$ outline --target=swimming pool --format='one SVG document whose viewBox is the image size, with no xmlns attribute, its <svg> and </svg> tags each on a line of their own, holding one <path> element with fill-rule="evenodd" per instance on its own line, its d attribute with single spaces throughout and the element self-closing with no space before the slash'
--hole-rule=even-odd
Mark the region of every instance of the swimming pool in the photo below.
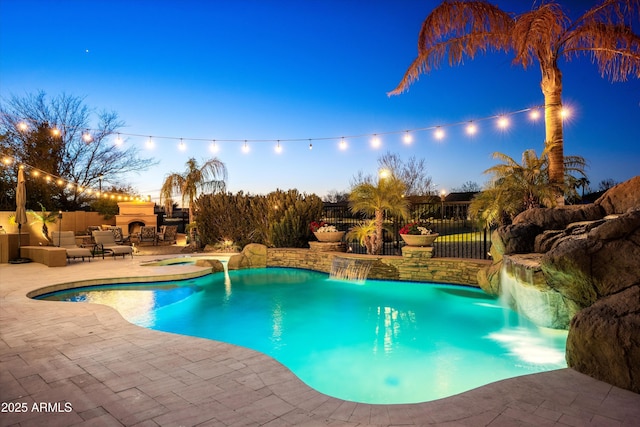
<svg viewBox="0 0 640 427">
<path fill-rule="evenodd" d="M 476 289 L 447 285 L 369 280 L 362 284 L 331 279 L 325 274 L 306 270 L 267 268 L 220 273 L 183 281 L 128 285 L 111 285 L 76 289 L 45 295 L 38 299 L 80 301 L 108 304 L 116 308 L 129 322 L 157 330 L 213 339 L 251 348 L 269 355 L 284 364 L 303 381 L 318 391 L 342 399 L 366 403 L 415 403 L 446 397 L 501 379 L 566 367 L 564 357 L 567 332 L 541 329 L 517 316 L 512 310 L 501 307 L 495 299 Z"/>
</svg>

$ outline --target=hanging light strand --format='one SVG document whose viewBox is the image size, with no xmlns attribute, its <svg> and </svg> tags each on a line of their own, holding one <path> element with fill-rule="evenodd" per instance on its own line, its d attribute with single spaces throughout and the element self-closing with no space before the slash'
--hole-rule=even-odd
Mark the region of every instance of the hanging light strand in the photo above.
<svg viewBox="0 0 640 427">
<path fill-rule="evenodd" d="M 123 201 L 143 200 L 141 197 L 124 193 L 99 191 L 101 190 L 84 186 L 77 183 L 30 165 L 23 162 L 19 162 L 19 167 L 23 168 L 27 175 L 35 179 L 42 179 L 47 183 L 58 187 L 76 191 L 79 193 L 83 193 L 94 196 L 97 198 L 102 198 Z M 10 167 L 18 161 L 10 155 L 0 153 L 1 162 L 4 167 Z"/>
<path fill-rule="evenodd" d="M 544 109 L 543 105 L 533 106 L 515 111 L 469 120 L 440 124 L 423 127 L 384 132 L 309 138 L 259 138 L 255 139 L 243 138 L 219 139 L 221 138 L 181 137 L 132 133 L 117 132 L 116 145 L 121 145 L 123 136 L 130 137 L 145 138 L 147 149 L 153 149 L 157 140 L 173 140 L 179 142 L 178 147 L 182 150 L 186 149 L 185 141 L 206 142 L 210 144 L 211 151 L 217 151 L 220 142 L 243 143 L 243 150 L 248 149 L 248 143 L 273 143 L 280 145 L 285 142 L 305 142 L 311 149 L 314 141 L 340 141 L 367 138 L 371 141 L 372 146 L 377 147 L 381 144 L 380 137 L 390 135 L 401 135 L 405 144 L 410 144 L 415 133 L 432 131 L 444 136 L 444 129 L 459 126 L 464 126 L 467 134 L 475 134 L 477 130 L 477 123 L 485 121 L 496 120 L 501 128 L 508 125 L 508 117 L 528 112 L 531 120 L 535 120 Z M 21 132 L 27 132 L 31 126 L 28 121 L 14 118 L 16 128 Z M 88 143 L 94 140 L 92 134 L 99 134 L 100 130 L 90 129 L 84 129 L 83 138 Z M 61 131 L 55 124 L 51 129 L 55 135 L 59 135 Z M 564 109 L 563 117 L 566 117 L 568 109 Z"/>
</svg>

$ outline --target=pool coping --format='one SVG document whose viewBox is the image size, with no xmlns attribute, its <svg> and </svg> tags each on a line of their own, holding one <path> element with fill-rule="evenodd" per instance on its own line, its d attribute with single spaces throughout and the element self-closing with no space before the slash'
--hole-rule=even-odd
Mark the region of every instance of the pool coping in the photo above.
<svg viewBox="0 0 640 427">
<path fill-rule="evenodd" d="M 73 263 L 62 269 L 50 269 L 40 264 L 0 265 L 0 397 L 2 402 L 26 403 L 31 410 L 33 403 L 69 402 L 73 409 L 68 412 L 16 412 L 0 414 L 0 425 L 28 425 L 53 421 L 59 425 L 120 423 L 126 425 L 385 425 L 511 425 L 519 423 L 541 425 L 582 425 L 593 421 L 613 425 L 631 424 L 640 420 L 640 395 L 609 385 L 568 368 L 504 380 L 447 398 L 418 404 L 378 405 L 356 403 L 329 397 L 308 387 L 284 366 L 264 354 L 230 344 L 150 330 L 129 323 L 109 306 L 31 300 L 27 296 L 42 288 L 68 287 L 68 283 L 116 283 L 196 277 L 209 272 L 210 268 L 182 265 L 156 267 L 141 265 L 159 256 L 142 256 L 129 260 L 103 260 Z"/>
</svg>

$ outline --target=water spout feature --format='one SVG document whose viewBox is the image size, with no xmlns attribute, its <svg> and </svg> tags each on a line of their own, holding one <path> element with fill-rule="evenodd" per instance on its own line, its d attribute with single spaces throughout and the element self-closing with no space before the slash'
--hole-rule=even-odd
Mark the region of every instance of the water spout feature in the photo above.
<svg viewBox="0 0 640 427">
<path fill-rule="evenodd" d="M 352 257 L 340 257 L 336 256 L 333 260 L 330 273 L 330 277 L 334 279 L 350 280 L 355 281 L 364 282 L 372 266 L 372 260 Z"/>
</svg>

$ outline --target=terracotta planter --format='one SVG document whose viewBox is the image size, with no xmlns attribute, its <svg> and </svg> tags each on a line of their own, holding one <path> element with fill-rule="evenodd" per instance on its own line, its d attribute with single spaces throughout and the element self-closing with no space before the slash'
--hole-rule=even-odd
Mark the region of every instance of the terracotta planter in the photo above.
<svg viewBox="0 0 640 427">
<path fill-rule="evenodd" d="M 341 231 L 337 232 L 314 232 L 315 237 L 316 237 L 319 242 L 340 242 L 345 233 L 344 231 Z"/>
<path fill-rule="evenodd" d="M 433 233 L 431 234 L 421 235 L 401 234 L 400 235 L 405 242 L 408 246 L 414 246 L 427 247 L 432 246 L 434 242 L 439 235 L 438 233 Z"/>
</svg>

